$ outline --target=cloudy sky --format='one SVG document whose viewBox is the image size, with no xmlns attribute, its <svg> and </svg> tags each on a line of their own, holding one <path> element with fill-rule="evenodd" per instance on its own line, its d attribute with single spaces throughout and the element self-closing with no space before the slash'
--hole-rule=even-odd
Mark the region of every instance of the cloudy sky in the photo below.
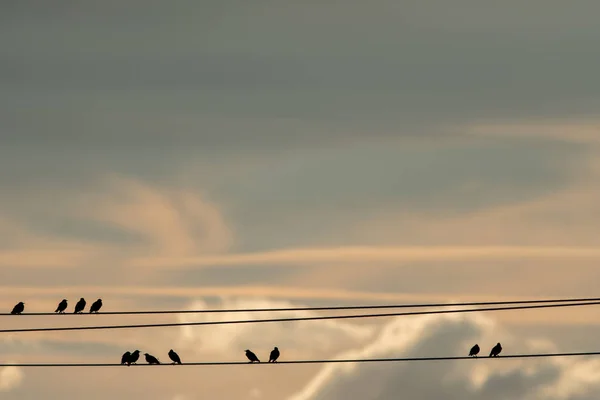
<svg viewBox="0 0 600 400">
<path fill-rule="evenodd" d="M 598 296 L 600 228 L 600 51 L 600 2 L 591 0 L 476 1 L 472 0 L 272 1 L 203 0 L 199 1 L 113 0 L 87 2 L 1 1 L 0 12 L 0 304 L 8 312 L 17 301 L 26 301 L 27 311 L 53 311 L 60 299 L 104 299 L 104 310 L 238 308 Z M 206 398 L 280 400 L 385 400 L 397 398 L 591 400 L 600 397 L 600 359 L 358 365 L 282 365 L 274 367 L 186 367 L 179 369 L 0 369 L 0 390 L 2 399 L 97 399 L 135 397 L 187 400 Z M 139 349 L 165 360 L 171 347 L 186 361 L 244 360 L 243 349 L 250 348 L 264 358 L 277 345 L 284 359 L 464 355 L 476 341 L 485 353 L 499 340 L 507 353 L 547 351 L 597 351 L 598 313 L 591 307 L 475 315 L 208 327 L 22 334 L 0 336 L 1 362 L 114 362 L 127 350 Z M 208 315 L 137 317 L 5 317 L 3 328 L 103 323 L 134 323 L 208 320 Z M 243 318 L 238 314 L 210 318 Z"/>
</svg>

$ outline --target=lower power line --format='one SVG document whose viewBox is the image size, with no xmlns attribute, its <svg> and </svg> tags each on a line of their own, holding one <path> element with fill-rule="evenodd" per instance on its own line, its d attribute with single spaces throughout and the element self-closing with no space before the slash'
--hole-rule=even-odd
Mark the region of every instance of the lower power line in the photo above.
<svg viewBox="0 0 600 400">
<path fill-rule="evenodd" d="M 505 355 L 494 357 L 470 357 L 466 356 L 454 357 L 423 357 L 401 358 L 350 359 L 310 360 L 301 360 L 279 361 L 272 363 L 265 362 L 259 363 L 254 363 L 237 361 L 233 362 L 192 362 L 180 364 L 176 366 L 221 366 L 244 365 L 262 365 L 285 364 L 318 364 L 341 363 L 368 363 L 391 362 L 422 362 L 445 361 L 472 360 L 491 360 L 514 359 L 537 358 L 568 357 L 595 356 L 600 355 L 600 351 L 595 352 L 545 353 L 539 354 L 523 354 Z M 2 363 L 0 367 L 121 367 L 125 369 L 126 365 L 113 363 Z M 174 366 L 173 364 L 167 363 L 161 364 L 132 364 L 131 367 L 139 367 Z"/>
</svg>

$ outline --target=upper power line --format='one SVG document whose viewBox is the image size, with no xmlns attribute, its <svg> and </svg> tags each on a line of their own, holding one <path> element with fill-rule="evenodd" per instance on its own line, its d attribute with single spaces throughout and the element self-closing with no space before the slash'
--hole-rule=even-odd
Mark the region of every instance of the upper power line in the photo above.
<svg viewBox="0 0 600 400">
<path fill-rule="evenodd" d="M 1 329 L 0 333 L 35 332 L 54 331 L 96 330 L 150 328 L 163 327 L 190 326 L 217 325 L 258 323 L 288 322 L 318 320 L 369 318 L 441 314 L 484 312 L 551 308 L 589 306 L 592 305 L 600 305 L 599 301 L 593 302 L 571 302 L 559 304 L 548 304 L 532 305 L 509 307 L 475 308 L 452 310 L 439 310 L 389 313 L 377 314 L 339 315 L 301 317 L 283 318 L 241 320 L 211 321 L 193 322 L 162 323 L 126 325 L 110 325 L 88 326 L 64 327 L 28 328 L 6 329 Z"/>
<path fill-rule="evenodd" d="M 388 309 L 411 308 L 484 306 L 512 305 L 521 304 L 545 304 L 560 303 L 583 302 L 595 302 L 600 301 L 600 298 L 564 298 L 562 299 L 524 300 L 502 301 L 472 302 L 444 303 L 425 303 L 370 305 L 340 306 L 304 307 L 270 308 L 220 309 L 182 310 L 112 311 L 105 311 L 101 312 L 92 306 L 89 313 L 93 313 L 103 315 L 132 315 L 155 314 L 191 314 L 214 313 L 237 313 L 270 312 L 313 311 L 337 311 L 371 309 Z M 0 313 L 0 316 L 24 315 L 33 316 L 46 316 L 58 313 L 65 315 L 78 315 L 82 313 L 81 307 L 85 307 L 85 302 L 82 297 L 77 304 L 75 310 L 77 312 L 66 313 L 67 305 L 66 298 L 61 301 L 55 312 L 25 312 L 25 304 L 17 309 L 17 313 Z M 101 299 L 98 299 L 94 304 L 102 305 Z"/>
</svg>

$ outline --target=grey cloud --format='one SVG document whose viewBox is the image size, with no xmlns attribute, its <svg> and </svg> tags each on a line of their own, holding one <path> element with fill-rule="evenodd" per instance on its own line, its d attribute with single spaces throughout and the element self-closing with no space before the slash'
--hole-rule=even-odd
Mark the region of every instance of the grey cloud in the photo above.
<svg viewBox="0 0 600 400">
<path fill-rule="evenodd" d="M 98 5 L 61 3 L 46 11 L 33 3 L 4 6 L 0 43 L 4 49 L 0 70 L 2 131 L 15 142 L 40 141 L 95 145 L 133 143 L 138 140 L 168 147 L 172 142 L 189 140 L 201 147 L 216 141 L 232 146 L 263 144 L 297 144 L 293 123 L 276 129 L 267 122 L 274 117 L 330 121 L 348 135 L 357 125 L 370 134 L 393 131 L 395 135 L 416 133 L 406 126 L 455 121 L 488 116 L 574 115 L 598 109 L 600 88 L 594 75 L 600 64 L 598 53 L 593 51 L 600 30 L 592 17 L 598 13 L 598 3 L 529 2 L 525 5 L 512 1 L 485 8 L 469 0 L 450 5 L 442 1 L 399 3 L 385 0 L 367 5 L 359 1 L 284 5 L 271 2 L 204 2 L 160 3 L 128 2 L 127 6 L 111 1 Z M 223 120 L 258 117 L 266 119 L 252 128 L 224 126 Z M 334 134 L 328 129 L 316 133 L 304 132 L 315 144 Z M 207 120 L 217 117 L 219 127 Z"/>
<path fill-rule="evenodd" d="M 530 200 L 550 194 L 566 186 L 580 169 L 578 157 L 587 151 L 582 147 L 551 143 L 517 141 L 470 142 L 464 146 L 439 146 L 435 150 L 406 145 L 395 146 L 389 143 L 350 147 L 336 151 L 298 155 L 278 162 L 276 169 L 271 166 L 251 171 L 235 182 L 221 183 L 217 192 L 225 198 L 241 200 L 231 202 L 228 212 L 237 223 L 239 236 L 244 238 L 248 247 L 275 243 L 279 246 L 291 245 L 290 241 L 300 245 L 293 236 L 307 238 L 302 244 L 336 242 L 336 236 L 332 229 L 347 226 L 343 231 L 347 241 L 353 221 L 374 215 L 386 209 L 398 214 L 412 210 L 448 216 L 479 210 L 492 206 Z M 282 229 L 286 231 L 285 237 L 280 234 Z"/>
<path fill-rule="evenodd" d="M 304 390 L 289 398 L 294 400 L 345 399 L 356 396 L 366 400 L 383 400 L 399 398 L 454 399 L 488 399 L 497 400 L 509 398 L 530 399 L 594 399 L 600 392 L 600 386 L 593 383 L 583 384 L 576 389 L 562 392 L 561 379 L 566 375 L 573 364 L 550 360 L 539 361 L 484 360 L 480 359 L 470 361 L 385 364 L 362 364 L 350 369 L 341 366 L 325 367 Z M 482 357 L 497 340 L 501 341 L 506 354 L 539 352 L 540 348 L 527 343 L 526 339 L 512 337 L 477 318 L 436 318 L 416 318 L 410 322 L 396 321 L 383 328 L 381 335 L 364 348 L 338 355 L 343 358 L 413 357 L 464 355 L 473 343 L 478 343 L 482 349 Z M 598 363 L 586 361 L 583 367 L 587 373 L 598 373 Z"/>
<path fill-rule="evenodd" d="M 566 187 L 583 171 L 582 162 L 594 154 L 586 146 L 545 140 L 509 138 L 495 140 L 481 139 L 443 143 L 393 141 L 353 142 L 323 149 L 308 147 L 291 152 L 259 152 L 246 156 L 200 153 L 194 156 L 194 145 L 179 152 L 174 148 L 142 147 L 131 154 L 131 148 L 120 148 L 113 151 L 69 149 L 67 153 L 38 144 L 20 148 L 0 148 L 0 186 L 5 188 L 0 196 L 5 212 L 25 223 L 28 228 L 40 234 L 55 233 L 66 239 L 85 239 L 95 243 L 136 245 L 143 241 L 137 233 L 127 231 L 107 221 L 95 221 L 71 214 L 70 205 L 86 206 L 81 196 L 103 195 L 117 206 L 126 201 L 103 186 L 100 171 L 115 172 L 136 178 L 161 194 L 175 188 L 205 194 L 219 206 L 234 230 L 235 251 L 294 246 L 339 245 L 341 235 L 347 243 L 365 243 L 368 235 L 355 231 L 357 224 L 386 212 L 424 211 L 434 215 L 454 215 L 481 210 L 487 207 L 541 198 Z M 417 243 L 424 235 L 403 239 Z M 41 198 L 54 199 L 49 202 L 39 202 Z M 218 282 L 223 277 L 213 276 Z"/>
</svg>

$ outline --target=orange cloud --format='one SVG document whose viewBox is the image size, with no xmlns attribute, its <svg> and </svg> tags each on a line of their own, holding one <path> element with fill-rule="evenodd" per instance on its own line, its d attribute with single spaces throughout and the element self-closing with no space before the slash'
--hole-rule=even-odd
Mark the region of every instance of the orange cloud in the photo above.
<svg viewBox="0 0 600 400">
<path fill-rule="evenodd" d="M 465 128 L 466 132 L 470 134 L 482 136 L 503 136 L 526 137 L 543 137 L 570 142 L 600 144 L 600 122 L 594 119 L 558 120 L 544 119 L 546 120 L 501 121 L 496 123 L 487 123 L 473 124 Z"/>
<path fill-rule="evenodd" d="M 542 258 L 549 257 L 574 258 L 600 258 L 600 248 L 574 247 L 514 246 L 411 246 L 401 247 L 356 246 L 356 247 L 322 248 L 309 248 L 282 250 L 252 253 L 197 257 L 145 258 L 132 259 L 125 264 L 135 267 L 180 267 L 221 266 L 268 265 L 281 266 L 285 264 L 292 265 L 327 263 L 331 262 L 348 263 L 363 263 L 417 261 L 484 259 Z"/>
<path fill-rule="evenodd" d="M 220 211 L 217 206 L 204 200 L 201 195 L 183 190 L 172 190 L 151 187 L 135 180 L 114 176 L 108 179 L 108 194 L 88 196 L 82 204 L 79 213 L 84 217 L 111 224 L 149 239 L 149 245 L 136 249 L 145 253 L 156 253 L 166 256 L 185 256 L 203 253 L 218 253 L 226 250 L 232 242 L 232 235 Z"/>
</svg>

